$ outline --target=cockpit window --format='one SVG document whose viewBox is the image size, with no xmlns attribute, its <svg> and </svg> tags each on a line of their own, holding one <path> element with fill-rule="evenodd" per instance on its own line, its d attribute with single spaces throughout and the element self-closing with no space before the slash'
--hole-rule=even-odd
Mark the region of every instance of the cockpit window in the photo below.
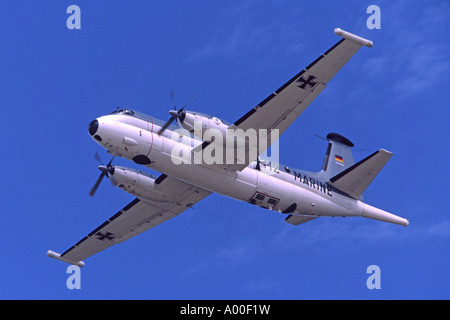
<svg viewBox="0 0 450 320">
<path fill-rule="evenodd" d="M 118 108 L 111 113 L 112 114 L 122 114 L 129 115 L 133 116 L 135 114 L 134 111 L 133 111 L 129 109 L 120 109 Z"/>
</svg>

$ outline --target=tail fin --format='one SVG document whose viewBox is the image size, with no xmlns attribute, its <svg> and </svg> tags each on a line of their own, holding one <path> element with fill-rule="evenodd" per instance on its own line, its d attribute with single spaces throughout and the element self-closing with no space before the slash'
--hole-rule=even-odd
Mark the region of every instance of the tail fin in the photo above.
<svg viewBox="0 0 450 320">
<path fill-rule="evenodd" d="M 336 175 L 332 177 L 329 181 L 333 186 L 349 195 L 351 197 L 355 199 L 360 198 L 362 194 L 385 165 L 392 156 L 393 154 L 383 149 L 381 149 L 362 160 Z"/>
<path fill-rule="evenodd" d="M 322 172 L 325 172 L 326 179 L 333 177 L 352 166 L 354 163 L 353 155 L 351 149 L 354 145 L 351 141 L 339 134 L 335 133 L 331 133 L 327 135 L 327 139 L 329 142 L 322 167 Z"/>
</svg>

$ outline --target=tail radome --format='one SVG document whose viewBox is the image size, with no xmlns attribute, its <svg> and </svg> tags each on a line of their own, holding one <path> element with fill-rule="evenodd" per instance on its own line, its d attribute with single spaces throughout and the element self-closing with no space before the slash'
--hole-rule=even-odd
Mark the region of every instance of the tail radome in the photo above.
<svg viewBox="0 0 450 320">
<path fill-rule="evenodd" d="M 329 142 L 327 149 L 322 167 L 322 172 L 324 173 L 327 180 L 333 177 L 352 166 L 354 163 L 353 155 L 351 149 L 354 145 L 351 141 L 339 134 L 335 133 L 331 133 L 327 135 L 327 139 Z"/>
</svg>

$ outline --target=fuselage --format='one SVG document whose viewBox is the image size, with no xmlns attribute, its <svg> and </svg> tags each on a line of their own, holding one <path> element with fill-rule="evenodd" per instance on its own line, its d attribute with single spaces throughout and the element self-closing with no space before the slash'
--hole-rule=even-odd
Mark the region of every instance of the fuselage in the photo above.
<svg viewBox="0 0 450 320">
<path fill-rule="evenodd" d="M 130 110 L 122 111 L 100 117 L 90 123 L 89 132 L 95 141 L 108 150 L 111 154 L 125 158 L 164 174 L 207 190 L 271 210 L 287 214 L 317 217 L 322 216 L 363 216 L 368 215 L 372 207 L 367 205 L 361 201 L 353 199 L 341 193 L 321 178 L 321 172 L 314 173 L 290 168 L 282 165 L 252 162 L 242 171 L 229 170 L 205 163 L 181 162 L 176 157 L 180 149 L 186 154 L 191 153 L 194 148 L 202 144 L 202 141 L 191 135 L 186 134 L 181 135 L 174 131 L 175 127 L 170 127 L 160 135 L 157 134 L 164 122 L 138 112 Z M 397 221 L 394 218 L 393 223 L 405 224 L 405 221 Z M 174 149 L 178 150 L 174 157 Z M 375 219 L 387 221 L 385 218 Z"/>
<path fill-rule="evenodd" d="M 163 121 L 127 109 L 128 113 L 112 114 L 100 117 L 91 123 L 90 132 L 95 141 L 101 145 L 114 155 L 126 158 L 147 167 L 175 178 L 214 192 L 268 209 L 284 213 L 302 214 L 317 216 L 333 216 L 362 215 L 362 207 L 359 202 L 344 196 L 325 181 L 320 180 L 320 173 L 312 173 L 277 164 L 260 163 L 258 167 L 256 162 L 252 162 L 243 171 L 221 170 L 204 163 L 177 163 L 173 158 L 173 148 L 185 148 L 188 152 L 203 142 L 192 136 L 185 135 L 181 137 L 171 129 L 160 135 L 156 134 L 162 125 Z"/>
</svg>

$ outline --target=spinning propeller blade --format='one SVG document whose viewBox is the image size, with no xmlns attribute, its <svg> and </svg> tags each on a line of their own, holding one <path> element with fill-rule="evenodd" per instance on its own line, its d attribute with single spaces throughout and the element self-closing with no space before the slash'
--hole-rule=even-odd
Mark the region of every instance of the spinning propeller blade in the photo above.
<svg viewBox="0 0 450 320">
<path fill-rule="evenodd" d="M 92 197 L 95 193 L 105 175 L 109 178 L 109 175 L 114 173 L 114 168 L 111 164 L 114 158 L 114 155 L 112 158 L 109 163 L 105 167 L 103 164 L 100 157 L 96 151 L 95 158 L 100 164 L 98 167 L 101 172 L 102 172 L 99 177 L 90 191 L 89 195 Z"/>
<path fill-rule="evenodd" d="M 173 110 L 169 110 L 169 113 L 171 116 L 168 121 L 164 124 L 158 132 L 158 135 L 160 135 L 172 124 L 175 119 L 177 123 L 177 124 L 181 129 L 182 127 L 182 123 L 184 119 L 185 115 L 185 113 L 184 109 L 187 105 L 193 98 L 193 96 L 188 100 L 181 109 L 177 111 L 177 109 L 174 97 L 174 92 L 175 91 L 171 90 L 170 95 L 173 105 Z"/>
</svg>

